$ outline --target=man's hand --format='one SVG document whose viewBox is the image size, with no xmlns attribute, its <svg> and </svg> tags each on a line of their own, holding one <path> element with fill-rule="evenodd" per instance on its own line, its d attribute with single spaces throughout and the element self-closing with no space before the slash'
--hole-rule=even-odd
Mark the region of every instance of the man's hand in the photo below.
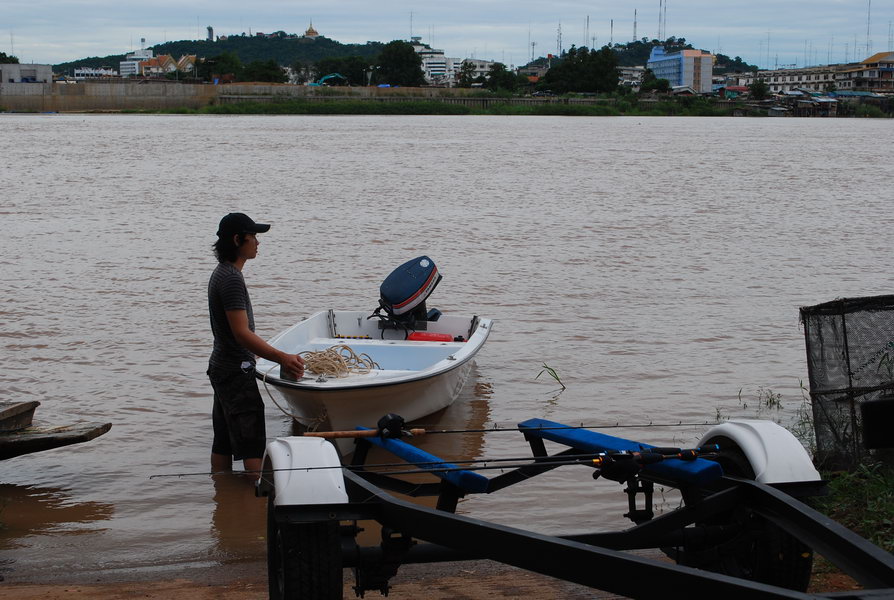
<svg viewBox="0 0 894 600">
<path fill-rule="evenodd" d="M 293 354 L 281 353 L 281 357 L 278 361 L 282 368 L 283 369 L 294 375 L 295 379 L 299 379 L 304 376 L 305 366 L 305 361 L 299 354 Z"/>
<path fill-rule="evenodd" d="M 255 355 L 280 364 L 283 369 L 291 373 L 295 379 L 300 379 L 304 373 L 304 360 L 298 354 L 290 354 L 274 348 L 250 330 L 247 312 L 243 310 L 227 310 L 226 314 L 230 327 L 236 340 Z"/>
</svg>

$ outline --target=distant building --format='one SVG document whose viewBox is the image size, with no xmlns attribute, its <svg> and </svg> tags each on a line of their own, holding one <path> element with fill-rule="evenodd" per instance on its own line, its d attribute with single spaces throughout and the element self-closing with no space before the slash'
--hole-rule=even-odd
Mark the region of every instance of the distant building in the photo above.
<svg viewBox="0 0 894 600">
<path fill-rule="evenodd" d="M 102 79 L 114 77 L 118 77 L 118 72 L 110 67 L 90 68 L 92 67 L 82 67 L 74 69 L 73 76 L 76 81 L 80 81 Z"/>
<path fill-rule="evenodd" d="M 308 27 L 303 36 L 305 38 L 311 39 L 315 39 L 321 35 L 314 29 L 311 21 Z"/>
<path fill-rule="evenodd" d="M 473 69 L 472 78 L 487 77 L 494 62 L 480 59 L 468 58 L 461 61 L 460 65 L 460 69 L 463 63 L 472 65 Z"/>
<path fill-rule="evenodd" d="M 749 86 L 756 80 L 763 80 L 771 93 L 782 94 L 803 89 L 819 92 L 826 92 L 835 84 L 836 74 L 844 65 L 826 65 L 801 68 L 787 68 L 761 71 L 739 75 L 739 84 Z"/>
<path fill-rule="evenodd" d="M 620 66 L 617 68 L 620 84 L 626 86 L 633 88 L 638 88 L 642 82 L 646 68 L 642 66 Z"/>
<path fill-rule="evenodd" d="M 690 87 L 698 93 L 710 93 L 712 89 L 712 73 L 714 58 L 708 51 L 690 49 L 667 53 L 665 48 L 661 46 L 654 46 L 646 67 L 652 71 L 656 78 L 668 80 L 672 88 L 683 87 Z"/>
<path fill-rule="evenodd" d="M 190 73 L 194 71 L 197 58 L 197 55 L 183 55 L 177 62 L 177 70 L 186 73 Z"/>
<path fill-rule="evenodd" d="M 177 71 L 177 62 L 169 55 L 160 55 L 157 57 L 140 62 L 140 75 L 147 77 L 161 77 L 167 74 Z"/>
<path fill-rule="evenodd" d="M 421 37 L 413 36 L 410 43 L 421 59 L 423 72 L 427 83 L 431 85 L 439 85 L 449 87 L 456 84 L 462 62 L 461 59 L 446 57 L 443 50 L 434 49 L 429 45 L 421 42 Z"/>
<path fill-rule="evenodd" d="M 894 93 L 894 52 L 880 52 L 860 62 L 854 63 L 823 65 L 798 68 L 788 68 L 759 71 L 754 74 L 747 74 L 740 76 L 740 84 L 749 85 L 757 79 L 762 79 L 773 93 L 783 94 L 801 90 L 808 90 L 816 92 L 825 92 L 833 90 L 841 92 Z"/>
<path fill-rule="evenodd" d="M 119 72 L 122 77 L 129 77 L 142 75 L 140 67 L 140 63 L 154 58 L 154 53 L 151 49 L 141 48 L 140 50 L 131 53 L 125 56 L 125 60 L 119 63 Z M 144 37 L 140 42 L 145 43 Z"/>
<path fill-rule="evenodd" d="M 875 54 L 861 62 L 853 65 L 836 73 L 835 85 L 837 89 L 844 91 L 862 91 L 878 93 L 894 93 L 894 52 L 887 51 Z"/>
<path fill-rule="evenodd" d="M 211 26 L 207 26 L 207 36 L 206 41 L 210 42 L 214 40 L 213 27 Z"/>
<path fill-rule="evenodd" d="M 535 83 L 547 73 L 549 69 L 549 66 L 545 64 L 530 64 L 520 67 L 516 70 L 517 74 L 527 77 L 531 83 Z"/>
<path fill-rule="evenodd" d="M 52 83 L 53 79 L 52 65 L 28 64 L 0 64 L 0 84 L 7 83 Z"/>
</svg>

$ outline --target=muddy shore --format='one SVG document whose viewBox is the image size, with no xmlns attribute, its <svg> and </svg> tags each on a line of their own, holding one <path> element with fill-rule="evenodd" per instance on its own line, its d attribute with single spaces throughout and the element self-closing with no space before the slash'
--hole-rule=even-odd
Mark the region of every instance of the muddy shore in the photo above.
<svg viewBox="0 0 894 600">
<path fill-rule="evenodd" d="M 184 569 L 150 577 L 145 574 L 118 574 L 113 578 L 93 576 L 91 582 L 75 576 L 71 581 L 34 582 L 16 581 L 12 577 L 0 583 L 0 599 L 31 600 L 122 600 L 136 598 L 152 600 L 261 600 L 267 598 L 266 564 L 259 562 L 225 566 Z M 624 597 L 603 592 L 490 561 L 479 561 L 403 566 L 394 578 L 388 598 L 395 600 L 416 600 L 423 597 L 429 600 L 530 599 L 541 600 L 561 598 L 565 600 L 612 599 Z M 809 592 L 847 591 L 859 588 L 854 581 L 821 561 L 816 568 Z M 356 597 L 352 588 L 353 576 L 346 570 L 343 597 L 347 599 Z M 366 598 L 384 598 L 377 592 L 368 592 Z"/>
</svg>

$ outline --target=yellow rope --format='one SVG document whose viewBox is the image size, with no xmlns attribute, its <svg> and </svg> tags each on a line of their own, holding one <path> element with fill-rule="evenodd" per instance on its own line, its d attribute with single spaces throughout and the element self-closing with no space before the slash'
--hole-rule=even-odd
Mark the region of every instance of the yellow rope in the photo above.
<svg viewBox="0 0 894 600">
<path fill-rule="evenodd" d="M 374 368 L 382 368 L 365 353 L 358 355 L 348 345 L 340 344 L 321 351 L 306 351 L 299 353 L 305 359 L 305 370 L 321 375 L 336 377 L 346 377 L 351 374 L 367 374 Z"/>
</svg>

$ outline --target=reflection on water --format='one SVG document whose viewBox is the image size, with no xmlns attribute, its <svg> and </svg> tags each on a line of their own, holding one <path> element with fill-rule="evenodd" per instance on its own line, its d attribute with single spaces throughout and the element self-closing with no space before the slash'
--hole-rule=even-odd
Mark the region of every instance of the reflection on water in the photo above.
<svg viewBox="0 0 894 600">
<path fill-rule="evenodd" d="M 98 502 L 73 502 L 65 489 L 22 485 L 0 484 L 0 550 L 12 550 L 21 546 L 24 537 L 50 533 L 54 536 L 73 536 L 99 532 L 105 522 L 112 518 L 114 511 L 113 504 Z M 9 568 L 14 568 L 16 561 L 14 552 L 0 556 L 0 567 L 4 572 Z"/>
<path fill-rule="evenodd" d="M 214 485 L 213 512 L 211 523 L 211 533 L 216 545 L 213 557 L 223 563 L 263 556 L 266 551 L 265 541 L 266 529 L 266 498 L 256 497 L 254 486 L 244 477 L 237 474 L 227 473 L 212 476 Z"/>
<path fill-rule="evenodd" d="M 113 504 L 98 502 L 72 502 L 64 489 L 6 484 L 0 484 L 0 548 L 6 548 L 15 546 L 17 538 L 40 533 L 52 532 L 58 534 L 79 534 L 98 529 L 79 526 L 109 520 L 114 512 Z"/>
</svg>

